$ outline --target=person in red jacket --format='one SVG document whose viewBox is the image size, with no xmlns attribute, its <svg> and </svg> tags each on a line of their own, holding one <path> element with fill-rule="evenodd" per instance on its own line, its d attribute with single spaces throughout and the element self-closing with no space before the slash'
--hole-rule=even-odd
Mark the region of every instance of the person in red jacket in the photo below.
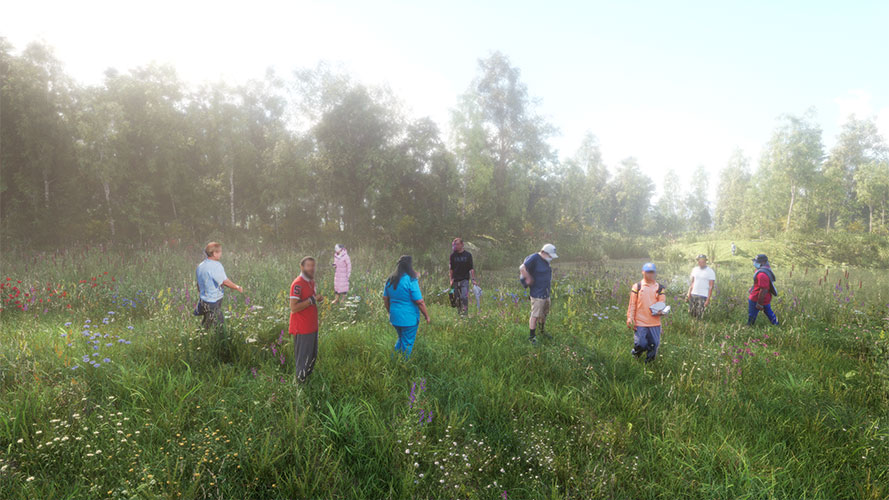
<svg viewBox="0 0 889 500">
<path fill-rule="evenodd" d="M 291 283 L 289 297 L 290 308 L 289 333 L 293 336 L 294 344 L 295 377 L 298 382 L 305 382 L 313 371 L 318 352 L 318 332 L 319 326 L 317 304 L 323 301 L 323 297 L 316 293 L 314 277 L 316 265 L 314 257 L 307 256 L 302 259 L 300 263 L 301 274 Z"/>
<path fill-rule="evenodd" d="M 774 273 L 771 269 L 768 257 L 764 254 L 760 254 L 752 260 L 756 271 L 754 275 L 754 283 L 749 292 L 748 299 L 748 326 L 754 326 L 759 311 L 763 311 L 769 320 L 774 325 L 778 325 L 779 321 L 770 304 L 773 296 L 778 294 L 774 284 L 776 280 Z"/>
</svg>

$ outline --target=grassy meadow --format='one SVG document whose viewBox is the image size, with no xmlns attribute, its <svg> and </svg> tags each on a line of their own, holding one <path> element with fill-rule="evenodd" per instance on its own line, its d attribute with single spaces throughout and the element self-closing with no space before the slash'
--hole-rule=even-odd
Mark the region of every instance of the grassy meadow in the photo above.
<svg viewBox="0 0 889 500">
<path fill-rule="evenodd" d="M 294 385 L 286 292 L 302 252 L 224 249 L 222 261 L 229 276 L 246 291 L 226 293 L 227 336 L 202 333 L 191 311 L 195 301 L 194 266 L 201 260 L 199 250 L 110 251 L 94 248 L 55 253 L 4 253 L 0 281 L 0 498 L 257 498 L 686 499 L 886 499 L 889 491 L 889 279 L 882 270 L 809 268 L 784 259 L 773 262 L 782 295 L 773 303 L 782 325 L 772 328 L 762 316 L 755 328 L 746 327 L 746 291 L 753 277 L 748 258 L 717 262 L 717 293 L 704 321 L 691 320 L 682 302 L 692 262 L 659 265 L 674 313 L 666 320 L 658 361 L 645 366 L 630 356 L 632 336 L 625 324 L 626 298 L 642 261 L 580 263 L 565 256 L 555 264 L 554 309 L 546 330 L 555 337 L 532 347 L 527 341 L 528 299 L 516 279 L 518 265 L 487 268 L 484 253 L 475 255 L 483 292 L 481 309 L 460 320 L 446 302 L 446 253 L 439 264 L 423 270 L 421 284 L 434 322 L 421 326 L 412 358 L 407 363 L 390 355 L 396 337 L 384 314 L 380 288 L 397 256 L 353 251 L 352 297 L 344 305 L 323 304 L 319 362 L 308 385 Z M 319 287 L 329 296 L 333 290 L 328 251 L 320 260 Z"/>
</svg>

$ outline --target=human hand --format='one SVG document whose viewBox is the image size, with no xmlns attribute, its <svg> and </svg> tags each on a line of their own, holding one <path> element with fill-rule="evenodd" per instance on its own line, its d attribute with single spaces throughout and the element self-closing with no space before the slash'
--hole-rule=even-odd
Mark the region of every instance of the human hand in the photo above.
<svg viewBox="0 0 889 500">
<path fill-rule="evenodd" d="M 427 324 L 431 324 L 431 318 L 428 316 L 425 317 L 426 321 Z"/>
<path fill-rule="evenodd" d="M 708 298 L 709 299 L 705 300 L 704 305 L 705 308 L 708 307 L 710 303 L 710 299 Z"/>
<path fill-rule="evenodd" d="M 756 309 L 760 311 L 762 311 L 764 308 L 765 307 L 761 304 L 756 303 Z"/>
<path fill-rule="evenodd" d="M 239 293 L 243 293 L 243 287 L 239 285 L 237 288 L 237 289 Z"/>
<path fill-rule="evenodd" d="M 324 301 L 324 297 L 320 295 L 317 294 L 313 296 L 316 302 L 316 303 L 320 303 Z"/>
<path fill-rule="evenodd" d="M 627 325 L 629 329 L 634 330 L 635 330 L 635 324 L 633 320 L 629 319 L 627 321 Z"/>
</svg>

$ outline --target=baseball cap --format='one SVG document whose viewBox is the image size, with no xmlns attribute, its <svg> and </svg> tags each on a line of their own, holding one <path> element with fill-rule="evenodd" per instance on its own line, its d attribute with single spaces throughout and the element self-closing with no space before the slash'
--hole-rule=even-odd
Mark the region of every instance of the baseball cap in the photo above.
<svg viewBox="0 0 889 500">
<path fill-rule="evenodd" d="M 755 263 L 767 263 L 768 261 L 768 257 L 764 254 L 758 254 L 752 261 Z"/>
<path fill-rule="evenodd" d="M 642 266 L 642 271 L 645 272 L 656 272 L 656 267 L 654 263 L 650 262 L 646 263 Z"/>
<path fill-rule="evenodd" d="M 556 247 L 552 244 L 548 243 L 543 246 L 541 250 L 549 255 L 553 258 L 558 258 L 558 255 L 556 253 Z"/>
<path fill-rule="evenodd" d="M 707 259 L 707 256 L 704 254 L 700 254 L 697 256 L 697 260 L 703 259 Z"/>
</svg>

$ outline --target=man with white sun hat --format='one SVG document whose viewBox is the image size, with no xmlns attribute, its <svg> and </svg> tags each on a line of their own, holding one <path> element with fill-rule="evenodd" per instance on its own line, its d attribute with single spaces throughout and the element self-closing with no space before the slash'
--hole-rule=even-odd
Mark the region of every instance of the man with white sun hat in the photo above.
<svg viewBox="0 0 889 500">
<path fill-rule="evenodd" d="M 551 307 L 550 288 L 551 290 L 552 272 L 551 263 L 553 259 L 558 258 L 554 244 L 546 243 L 539 252 L 532 254 L 526 258 L 520 268 L 521 277 L 520 282 L 529 289 L 531 301 L 531 312 L 529 320 L 529 327 L 530 333 L 529 340 L 532 344 L 536 343 L 536 335 L 538 328 L 542 336 L 549 338 L 550 336 L 545 333 L 545 323 Z"/>
</svg>

